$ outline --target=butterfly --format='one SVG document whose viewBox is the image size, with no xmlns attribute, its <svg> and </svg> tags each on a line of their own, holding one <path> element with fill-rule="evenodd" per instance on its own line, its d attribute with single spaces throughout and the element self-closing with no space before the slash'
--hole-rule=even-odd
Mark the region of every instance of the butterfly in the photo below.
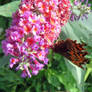
<svg viewBox="0 0 92 92">
<path fill-rule="evenodd" d="M 52 48 L 55 53 L 58 53 L 64 56 L 68 59 L 73 63 L 82 68 L 83 68 L 82 65 L 83 64 L 87 63 L 88 61 L 89 60 L 85 58 L 85 55 L 89 54 L 87 53 L 89 52 L 85 51 L 87 49 L 84 48 L 85 44 L 76 43 L 78 42 L 76 40 L 74 41 L 68 38 L 69 39 L 57 41 Z"/>
</svg>

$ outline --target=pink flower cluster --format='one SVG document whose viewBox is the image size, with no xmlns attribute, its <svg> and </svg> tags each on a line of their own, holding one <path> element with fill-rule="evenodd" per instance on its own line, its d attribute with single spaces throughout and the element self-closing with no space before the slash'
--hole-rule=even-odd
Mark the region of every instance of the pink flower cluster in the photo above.
<svg viewBox="0 0 92 92">
<path fill-rule="evenodd" d="M 22 0 L 18 10 L 13 14 L 13 20 L 10 28 L 6 30 L 6 39 L 2 41 L 2 47 L 5 54 L 7 55 L 9 54 L 13 56 L 15 56 L 10 59 L 10 68 L 13 68 L 14 65 L 17 65 L 16 70 L 22 69 L 22 73 L 21 76 L 24 77 L 30 77 L 33 75 L 37 75 L 40 69 L 41 70 L 47 63 L 48 65 L 48 61 L 47 54 L 48 56 L 50 46 L 54 44 L 54 42 L 58 37 L 61 31 L 61 26 L 62 26 L 67 22 L 69 18 L 70 12 L 69 7 L 70 9 L 70 4 L 69 0 Z"/>
</svg>

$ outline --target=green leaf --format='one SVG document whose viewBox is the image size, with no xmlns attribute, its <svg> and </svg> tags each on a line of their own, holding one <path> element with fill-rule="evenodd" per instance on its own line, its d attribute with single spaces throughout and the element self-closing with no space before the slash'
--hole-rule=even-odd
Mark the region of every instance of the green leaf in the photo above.
<svg viewBox="0 0 92 92">
<path fill-rule="evenodd" d="M 14 82 L 19 83 L 17 82 L 22 79 L 20 78 L 22 77 L 18 76 L 18 73 L 14 73 L 14 71 L 11 71 L 8 67 L 6 68 L 2 67 L 1 69 L 0 67 L 0 81 L 5 81 Z M 8 77 L 7 78 L 7 76 L 8 76 Z M 2 77 L 3 77 L 3 78 L 2 79 Z M 0 83 L 1 83 L 2 82 L 0 82 Z"/>
<path fill-rule="evenodd" d="M 69 21 L 62 29 L 61 36 L 62 39 L 71 38 L 73 40 L 78 40 L 76 41 L 81 42 L 81 40 L 85 41 L 85 43 L 86 43 L 90 46 L 92 46 L 92 20 L 91 22 L 92 18 L 92 15 L 91 17 L 92 13 L 90 13 L 88 17 L 88 20 L 86 20 L 86 19 L 82 21 L 83 20 L 78 21 L 74 21 L 74 22 Z"/>
<path fill-rule="evenodd" d="M 86 81 L 89 75 L 92 71 L 92 61 L 91 59 L 89 64 L 87 64 L 87 69 L 84 79 L 84 81 Z"/>
<path fill-rule="evenodd" d="M 18 4 L 19 6 L 20 1 L 16 1 L 9 3 L 2 6 L 0 6 L 0 15 L 3 16 L 7 17 L 11 17 L 13 12 L 15 12 L 18 8 Z"/>
<path fill-rule="evenodd" d="M 4 30 L 2 29 L 6 27 L 6 22 L 5 18 L 0 16 L 0 36 L 2 31 Z"/>
<path fill-rule="evenodd" d="M 8 64 L 9 64 L 9 60 L 11 56 L 2 56 L 4 57 L 0 58 L 0 67 L 2 67 Z"/>
<path fill-rule="evenodd" d="M 60 55 L 59 54 L 55 54 L 53 58 L 55 59 L 53 59 L 54 61 L 52 63 L 52 67 L 49 68 L 47 73 L 48 73 L 47 77 L 46 77 L 48 80 L 48 82 L 59 89 L 61 89 L 60 85 L 59 87 L 60 83 L 62 83 L 67 91 L 72 92 L 81 92 L 77 86 L 77 84 L 75 80 L 72 75 L 72 74 L 68 69 L 66 66 L 64 58 Z"/>
<path fill-rule="evenodd" d="M 2 89 L 6 91 L 7 92 L 15 92 L 16 86 L 16 85 L 21 84 L 23 84 L 23 79 L 19 76 L 20 72 L 19 75 L 17 71 L 17 73 L 13 71 L 12 72 L 9 68 L 5 67 L 1 67 L 3 68 L 0 68 L 0 89 Z"/>
<path fill-rule="evenodd" d="M 73 64 L 72 62 L 65 58 L 65 62 L 69 70 L 72 74 L 74 78 L 76 81 L 77 85 L 80 90 L 80 92 L 84 92 L 84 79 L 85 71 L 79 67 Z"/>
<path fill-rule="evenodd" d="M 30 92 L 30 90 L 31 86 L 29 87 L 24 91 L 26 92 Z"/>
<path fill-rule="evenodd" d="M 2 48 L 0 43 L 0 53 L 2 53 Z"/>
<path fill-rule="evenodd" d="M 86 19 L 82 21 L 82 20 L 72 22 L 70 21 L 62 28 L 61 37 L 61 39 L 71 38 L 73 40 L 77 40 L 78 43 L 81 43 L 81 41 L 85 42 L 90 48 L 92 48 L 92 20 L 91 22 L 92 18 L 92 13 L 90 13 L 88 17 L 88 20 L 86 20 Z M 77 66 L 76 68 L 76 65 L 71 68 L 71 64 L 68 65 L 66 64 L 69 70 L 70 71 L 77 82 L 77 86 L 79 84 L 80 89 L 84 89 L 82 88 L 84 87 L 81 88 L 81 82 L 83 85 L 83 81 L 85 80 L 87 79 L 88 75 L 89 75 L 91 70 L 89 69 L 87 70 L 86 75 L 85 74 L 85 72 L 80 70 Z M 86 49 L 90 51 L 90 55 L 86 56 L 90 58 L 92 57 L 91 51 L 92 53 L 92 49 L 88 49 Z M 84 78 L 84 75 L 87 77 Z M 83 80 L 83 78 L 85 79 Z"/>
<path fill-rule="evenodd" d="M 60 87 L 60 83 L 57 77 L 56 78 L 56 74 L 54 70 L 50 69 L 49 68 L 46 72 L 46 75 L 48 76 L 46 76 L 48 80 L 48 82 L 54 86 L 55 87 L 59 88 Z"/>
</svg>

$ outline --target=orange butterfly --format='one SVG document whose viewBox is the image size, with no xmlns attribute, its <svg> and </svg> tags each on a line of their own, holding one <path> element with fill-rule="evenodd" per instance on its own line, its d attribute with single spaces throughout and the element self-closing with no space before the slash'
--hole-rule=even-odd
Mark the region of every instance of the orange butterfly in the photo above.
<svg viewBox="0 0 92 92">
<path fill-rule="evenodd" d="M 63 40 L 56 42 L 52 48 L 54 52 L 58 53 L 64 56 L 78 66 L 82 68 L 82 64 L 84 64 L 88 62 L 88 59 L 84 58 L 86 57 L 84 56 L 88 54 L 88 52 L 83 50 L 86 50 L 82 47 L 86 45 L 84 44 L 76 43 L 76 40 L 74 41 L 70 39 L 66 39 L 65 41 Z"/>
</svg>

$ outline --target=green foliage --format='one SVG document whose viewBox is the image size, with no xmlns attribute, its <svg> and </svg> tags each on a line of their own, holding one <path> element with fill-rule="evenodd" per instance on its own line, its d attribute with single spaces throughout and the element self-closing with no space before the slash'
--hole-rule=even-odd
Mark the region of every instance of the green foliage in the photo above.
<svg viewBox="0 0 92 92">
<path fill-rule="evenodd" d="M 89 53 L 90 54 L 85 57 L 89 58 L 89 62 L 90 61 L 88 65 L 87 63 L 87 69 L 84 79 L 85 82 L 90 74 L 91 72 L 92 74 L 92 47 L 88 46 L 86 47 L 88 48 L 86 48 Z"/>
<path fill-rule="evenodd" d="M 79 86 L 79 87 L 82 91 L 83 92 L 84 88 L 83 90 L 83 85 L 81 88 L 81 84 L 85 85 L 84 84 L 84 79 L 86 81 L 88 77 L 92 71 L 92 66 L 91 68 L 92 64 L 91 62 L 92 58 L 92 25 L 91 27 L 92 21 L 90 21 L 92 18 L 92 13 L 91 13 L 88 18 L 88 20 L 86 20 L 80 21 L 82 20 L 73 22 L 71 22 L 70 21 L 66 24 L 67 25 L 63 27 L 61 34 L 61 39 L 71 38 L 73 40 L 77 40 L 77 42 L 81 42 L 79 43 L 83 42 L 87 44 L 87 46 L 85 46 L 85 47 L 89 53 L 86 57 L 89 58 L 89 62 L 91 63 L 87 64 L 87 71 L 84 71 L 75 66 L 74 68 L 76 69 L 74 69 L 70 68 L 69 70 L 71 71 L 74 77 L 77 82 L 77 83 Z M 80 81 L 81 78 L 81 82 L 79 84 L 78 81 Z M 69 67 L 72 65 L 67 65 Z M 79 76 L 80 79 L 78 79 Z M 76 74 L 77 72 L 77 76 Z"/>
<path fill-rule="evenodd" d="M 7 17 L 11 17 L 13 12 L 15 12 L 18 7 L 18 6 L 20 2 L 21 1 L 14 1 L 8 4 L 6 4 L 2 6 L 0 6 L 0 15 L 3 16 Z"/>
<path fill-rule="evenodd" d="M 57 62 L 58 63 L 57 68 L 59 69 L 55 70 L 57 69 L 53 70 L 55 72 L 56 70 L 55 76 L 57 76 L 58 80 L 64 85 L 67 91 L 72 92 L 80 92 L 77 85 L 75 84 L 77 84 L 74 78 L 71 73 L 67 67 L 65 63 L 65 61 L 63 57 L 60 56 L 62 55 L 55 54 L 54 59 L 53 63 L 54 62 Z M 57 57 L 58 57 L 58 58 L 57 59 Z"/>
<path fill-rule="evenodd" d="M 15 73 L 17 72 L 11 71 L 12 70 L 8 69 L 8 66 L 7 68 L 0 68 L 0 91 L 1 89 L 4 90 L 6 92 L 15 92 L 16 88 L 17 85 L 23 83 L 23 80 L 19 77 L 20 76 Z"/>
</svg>

